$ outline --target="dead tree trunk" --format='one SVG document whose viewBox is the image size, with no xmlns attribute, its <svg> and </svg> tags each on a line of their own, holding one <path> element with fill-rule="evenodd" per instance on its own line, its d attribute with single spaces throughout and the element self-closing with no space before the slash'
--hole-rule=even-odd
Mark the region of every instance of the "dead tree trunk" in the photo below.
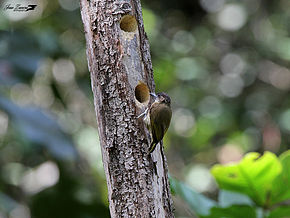
<svg viewBox="0 0 290 218">
<path fill-rule="evenodd" d="M 81 13 L 85 31 L 87 46 L 87 55 L 89 70 L 91 74 L 91 80 L 102 152 L 103 161 L 107 182 L 111 217 L 174 217 L 165 157 L 162 149 L 158 146 L 152 155 L 148 155 L 150 140 L 142 119 L 137 119 L 138 114 L 142 112 L 149 102 L 149 93 L 154 91 L 154 81 L 148 41 L 144 29 L 140 0 L 81 0 Z"/>
</svg>

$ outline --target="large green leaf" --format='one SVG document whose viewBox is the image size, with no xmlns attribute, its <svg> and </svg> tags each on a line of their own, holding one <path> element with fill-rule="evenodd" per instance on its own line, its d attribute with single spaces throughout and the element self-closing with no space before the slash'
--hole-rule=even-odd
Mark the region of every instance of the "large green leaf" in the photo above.
<svg viewBox="0 0 290 218">
<path fill-rule="evenodd" d="M 281 163 L 283 167 L 282 173 L 274 180 L 272 193 L 271 194 L 271 204 L 273 204 L 281 202 L 286 200 L 290 200 L 290 150 L 289 150 L 281 154 L 279 158 Z"/>
<path fill-rule="evenodd" d="M 194 212 L 201 216 L 208 216 L 210 213 L 210 209 L 215 206 L 217 206 L 216 202 L 196 192 L 184 184 L 171 177 L 170 178 L 170 185 L 173 192 L 180 196 L 190 207 Z"/>
<path fill-rule="evenodd" d="M 246 195 L 235 192 L 233 192 L 225 190 L 221 190 L 220 189 L 218 198 L 219 202 L 219 206 L 225 208 L 225 207 L 229 207 L 233 205 L 247 205 L 251 206 L 254 205 L 254 204 L 250 198 Z"/>
<path fill-rule="evenodd" d="M 262 156 L 258 153 L 253 152 L 247 154 L 240 163 L 236 164 L 224 165 L 215 165 L 211 171 L 221 189 L 230 190 L 246 194 L 251 197 L 256 204 L 261 206 L 266 204 L 267 196 L 272 188 L 272 183 L 275 178 L 279 175 L 282 170 L 281 164 L 276 156 L 272 152 L 267 152 Z"/>
<path fill-rule="evenodd" d="M 290 209 L 289 205 L 288 207 L 284 206 L 286 207 L 279 207 L 270 212 L 270 214 L 266 217 L 269 218 L 290 218 Z"/>
</svg>

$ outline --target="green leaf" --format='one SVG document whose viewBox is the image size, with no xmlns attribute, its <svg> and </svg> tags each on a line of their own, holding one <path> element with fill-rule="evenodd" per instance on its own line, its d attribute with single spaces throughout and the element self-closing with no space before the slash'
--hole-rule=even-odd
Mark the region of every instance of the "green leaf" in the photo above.
<svg viewBox="0 0 290 218">
<path fill-rule="evenodd" d="M 290 150 L 289 150 L 281 154 L 279 158 L 281 163 L 283 167 L 283 169 L 280 175 L 274 180 L 272 193 L 271 198 L 271 204 L 273 204 L 281 202 L 290 199 L 290 154 Z"/>
<path fill-rule="evenodd" d="M 196 192 L 190 188 L 186 185 L 171 177 L 170 178 L 170 184 L 171 188 L 175 194 L 179 195 L 190 207 L 194 212 L 201 216 L 206 216 L 210 214 L 210 209 L 218 204 L 214 201 Z"/>
<path fill-rule="evenodd" d="M 266 217 L 269 218 L 290 218 L 290 207 L 288 206 L 284 206 L 286 207 L 281 207 L 277 208 L 270 212 L 270 214 Z"/>
<path fill-rule="evenodd" d="M 215 165 L 211 171 L 221 189 L 230 190 L 237 192 L 243 193 L 251 197 L 251 198 L 256 204 L 261 206 L 265 205 L 267 200 L 267 196 L 272 188 L 272 183 L 275 178 L 279 175 L 282 170 L 282 166 L 277 157 L 273 153 L 269 152 L 265 152 L 261 158 L 259 153 L 252 152 L 247 154 L 240 163 L 236 164 L 232 164 L 224 166 L 220 165 Z"/>
<path fill-rule="evenodd" d="M 219 206 L 224 207 L 228 207 L 234 205 L 247 205 L 251 206 L 254 205 L 254 204 L 250 198 L 246 195 L 235 192 L 228 191 L 224 190 L 220 190 L 218 200 L 219 198 Z"/>
<path fill-rule="evenodd" d="M 233 205 L 233 206 L 226 208 L 219 208 L 215 207 L 211 209 L 211 214 L 208 216 L 202 216 L 202 218 L 256 218 L 256 212 L 255 208 L 250 206 L 244 205 Z"/>
</svg>

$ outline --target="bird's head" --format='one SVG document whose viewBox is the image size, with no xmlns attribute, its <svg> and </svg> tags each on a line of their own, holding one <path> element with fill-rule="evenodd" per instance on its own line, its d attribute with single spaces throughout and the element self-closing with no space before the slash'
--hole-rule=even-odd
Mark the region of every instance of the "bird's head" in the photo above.
<svg viewBox="0 0 290 218">
<path fill-rule="evenodd" d="M 169 96 L 165 93 L 163 92 L 161 92 L 156 94 L 154 93 L 150 93 L 151 96 L 155 98 L 155 102 L 159 103 L 163 103 L 169 106 L 170 106 L 171 102 L 171 100 Z"/>
</svg>

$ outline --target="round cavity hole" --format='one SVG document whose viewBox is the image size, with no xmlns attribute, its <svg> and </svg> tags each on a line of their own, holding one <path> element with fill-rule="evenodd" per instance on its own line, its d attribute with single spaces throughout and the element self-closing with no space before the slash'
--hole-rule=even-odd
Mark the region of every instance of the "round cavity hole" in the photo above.
<svg viewBox="0 0 290 218">
<path fill-rule="evenodd" d="M 125 31 L 126 32 L 135 32 L 137 28 L 137 22 L 134 16 L 130 15 L 126 15 L 121 18 L 120 26 L 121 30 Z"/>
<path fill-rule="evenodd" d="M 141 82 L 138 82 L 140 83 L 136 86 L 135 91 L 135 96 L 138 102 L 143 103 L 141 104 L 148 103 L 150 98 L 149 89 L 147 85 Z"/>
</svg>

